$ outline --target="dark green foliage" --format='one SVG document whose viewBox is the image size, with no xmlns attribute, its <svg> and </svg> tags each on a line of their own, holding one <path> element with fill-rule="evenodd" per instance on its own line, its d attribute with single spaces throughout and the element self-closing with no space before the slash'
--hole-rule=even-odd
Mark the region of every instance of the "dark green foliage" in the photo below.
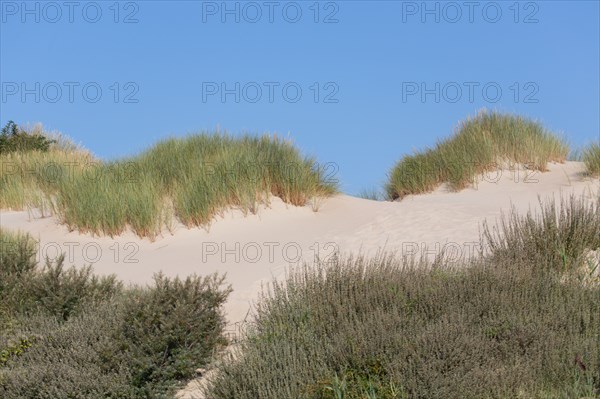
<svg viewBox="0 0 600 399">
<path fill-rule="evenodd" d="M 0 258 L 0 298 L 5 312 L 9 311 L 13 313 L 28 314 L 39 312 L 66 320 L 84 304 L 88 302 L 94 303 L 112 297 L 121 290 L 121 284 L 117 282 L 114 276 L 100 277 L 93 275 L 90 267 L 64 269 L 64 256 L 60 256 L 53 262 L 46 260 L 44 268 L 38 268 L 36 258 L 36 242 L 30 237 L 26 235 L 15 236 L 4 232 L 0 229 L 0 240 L 2 247 Z"/>
<path fill-rule="evenodd" d="M 156 276 L 154 286 L 124 290 L 114 277 L 96 277 L 89 268 L 63 268 L 63 257 L 38 269 L 35 259 L 35 243 L 29 236 L 9 234 L 0 230 L 3 245 L 0 260 L 0 397 L 8 399 L 63 398 L 168 398 L 180 383 L 192 377 L 194 370 L 205 365 L 217 346 L 226 344 L 223 337 L 224 318 L 219 309 L 230 292 L 230 288 L 222 288 L 223 278 L 215 275 L 204 278 L 192 276 L 182 280 Z"/>
<path fill-rule="evenodd" d="M 73 267 L 65 269 L 63 265 L 65 255 L 61 255 L 55 263 L 47 261 L 44 268 L 23 285 L 23 292 L 29 295 L 34 301 L 30 307 L 34 306 L 44 313 L 66 320 L 83 305 L 87 303 L 95 303 L 111 297 L 121 291 L 121 284 L 114 276 L 100 277 L 92 274 L 92 268 L 88 266 L 77 269 Z"/>
<path fill-rule="evenodd" d="M 0 154 L 16 152 L 40 151 L 47 152 L 51 144 L 57 142 L 39 134 L 30 134 L 18 127 L 13 121 L 9 121 L 0 132 Z"/>
<path fill-rule="evenodd" d="M 118 345 L 119 353 L 116 358 L 120 364 L 127 363 L 132 375 L 132 384 L 147 396 L 158 390 L 165 390 L 179 382 L 191 379 L 196 368 L 205 365 L 205 361 L 210 358 L 216 346 L 227 344 L 222 335 L 225 326 L 224 318 L 219 309 L 229 295 L 230 289 L 220 290 L 225 278 L 215 275 L 204 278 L 193 276 L 183 280 L 166 278 L 161 275 L 157 275 L 154 288 L 133 292 L 127 302 L 116 338 Z"/>
<path fill-rule="evenodd" d="M 5 302 L 10 296 L 12 292 L 18 289 L 19 282 L 24 280 L 35 268 L 37 263 L 35 259 L 36 253 L 36 243 L 29 236 L 17 235 L 9 235 L 5 233 L 0 229 L 0 298 L 3 299 L 0 305 L 0 311 L 6 310 L 7 306 Z"/>
</svg>

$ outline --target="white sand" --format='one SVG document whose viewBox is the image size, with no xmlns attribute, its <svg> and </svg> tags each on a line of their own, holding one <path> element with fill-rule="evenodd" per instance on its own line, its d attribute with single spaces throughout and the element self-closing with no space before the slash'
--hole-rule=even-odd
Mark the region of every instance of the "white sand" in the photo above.
<svg viewBox="0 0 600 399">
<path fill-rule="evenodd" d="M 578 162 L 549 165 L 550 172 L 532 174 L 521 169 L 516 180 L 514 172 L 504 170 L 499 178 L 493 173 L 475 187 L 456 193 L 441 188 L 430 194 L 407 197 L 399 202 L 377 202 L 341 195 L 324 200 L 318 212 L 314 212 L 311 206 L 299 207 L 288 206 L 275 197 L 269 207 L 262 207 L 257 215 L 244 216 L 238 211 L 228 212 L 212 224 L 209 231 L 178 226 L 173 233 L 166 232 L 154 242 L 140 239 L 130 233 L 113 238 L 70 232 L 53 218 L 31 219 L 27 212 L 1 211 L 1 228 L 28 232 L 40 241 L 40 253 L 54 258 L 59 250 L 67 253 L 67 264 L 82 265 L 93 261 L 95 272 L 103 274 L 115 274 L 125 282 L 148 283 L 156 272 L 162 271 L 167 276 L 198 274 L 227 273 L 227 281 L 234 289 L 224 309 L 231 326 L 245 318 L 261 289 L 261 283 L 284 275 L 286 267 L 301 260 L 313 261 L 316 255 L 326 258 L 334 252 L 371 254 L 385 246 L 385 250 L 397 250 L 405 254 L 416 252 L 418 256 L 426 245 L 432 256 L 443 248 L 454 250 L 453 260 L 469 255 L 479 238 L 479 228 L 486 217 L 492 223 L 513 205 L 521 211 L 538 207 L 538 197 L 545 198 L 573 193 L 593 199 L 599 195 L 600 181 L 582 177 L 583 165 Z"/>
</svg>

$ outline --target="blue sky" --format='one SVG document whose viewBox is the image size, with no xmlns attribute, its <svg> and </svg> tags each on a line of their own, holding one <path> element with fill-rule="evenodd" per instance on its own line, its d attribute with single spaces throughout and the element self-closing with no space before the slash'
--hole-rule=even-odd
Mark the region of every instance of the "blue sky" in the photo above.
<svg viewBox="0 0 600 399">
<path fill-rule="evenodd" d="M 107 160 L 136 153 L 162 138 L 220 127 L 234 134 L 272 132 L 291 137 L 304 153 L 315 156 L 322 164 L 335 163 L 342 190 L 351 194 L 382 185 L 390 168 L 402 155 L 435 143 L 437 139 L 450 135 L 458 122 L 484 108 L 522 114 L 542 121 L 549 128 L 565 135 L 575 147 L 597 140 L 600 134 L 599 1 L 480 2 L 342 1 L 243 1 L 165 1 L 29 2 L 1 0 L 0 125 L 12 119 L 20 124 L 42 122 L 49 130 L 60 130 Z"/>
</svg>

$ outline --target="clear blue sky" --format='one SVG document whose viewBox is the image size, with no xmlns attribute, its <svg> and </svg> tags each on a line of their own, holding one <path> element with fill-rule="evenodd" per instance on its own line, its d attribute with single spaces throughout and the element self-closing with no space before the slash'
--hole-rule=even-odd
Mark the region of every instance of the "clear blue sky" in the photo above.
<svg viewBox="0 0 600 399">
<path fill-rule="evenodd" d="M 336 162 L 342 189 L 351 194 L 383 184 L 390 168 L 403 155 L 449 135 L 457 122 L 483 107 L 522 114 L 543 121 L 549 128 L 565 134 L 575 147 L 600 138 L 599 1 L 480 2 L 328 1 L 270 2 L 151 1 L 45 2 L 1 1 L 0 78 L 2 85 L 0 124 L 12 119 L 21 124 L 38 122 L 73 137 L 104 159 L 137 153 L 163 137 L 220 127 L 231 132 L 275 132 L 291 136 L 304 153 L 316 156 L 322 162 Z"/>
</svg>

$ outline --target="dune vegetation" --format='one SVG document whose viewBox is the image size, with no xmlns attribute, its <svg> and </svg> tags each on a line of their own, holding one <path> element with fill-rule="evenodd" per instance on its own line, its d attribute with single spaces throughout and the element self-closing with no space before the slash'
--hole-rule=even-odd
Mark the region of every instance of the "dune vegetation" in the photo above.
<svg viewBox="0 0 600 399">
<path fill-rule="evenodd" d="M 159 398 L 172 396 L 179 385 L 193 377 L 196 369 L 205 365 L 210 359 L 214 350 L 227 343 L 222 335 L 225 323 L 221 308 L 231 289 L 223 285 L 223 277 L 214 275 L 206 277 L 191 276 L 183 280 L 156 275 L 154 286 L 126 288 L 112 276 L 96 277 L 90 268 L 64 268 L 64 256 L 40 266 L 36 259 L 36 243 L 30 236 L 0 231 L 0 397 L 5 399 L 130 398 Z"/>
<path fill-rule="evenodd" d="M 0 231 L 0 398 L 168 398 L 202 367 L 214 367 L 203 393 L 211 399 L 257 399 L 304 398 L 308 399 L 481 398 L 600 398 L 600 198 L 572 197 L 559 201 L 541 200 L 539 209 L 523 215 L 513 209 L 495 225 L 482 224 L 479 256 L 447 264 L 442 253 L 433 261 L 382 253 L 374 258 L 333 256 L 328 262 L 291 269 L 285 281 L 274 281 L 258 301 L 254 320 L 246 325 L 229 358 L 214 355 L 227 345 L 221 308 L 231 290 L 222 276 L 191 276 L 183 280 L 156 275 L 154 286 L 126 287 L 112 276 L 97 277 L 90 267 L 65 268 L 64 257 L 38 265 L 35 242 L 30 236 Z M 231 207 L 253 212 L 272 195 L 297 206 L 336 192 L 336 183 L 328 181 L 310 158 L 304 158 L 289 142 L 277 138 L 204 134 L 165 140 L 134 157 L 110 162 L 101 161 L 66 139 L 36 130 L 20 130 L 12 125 L 0 135 L 0 208 L 36 208 L 55 215 L 71 228 L 101 234 L 118 234 L 129 227 L 141 237 L 154 237 L 177 220 L 187 226 L 206 226 L 218 214 Z M 537 123 L 521 117 L 484 112 L 462 123 L 454 136 L 421 153 L 404 157 L 393 170 L 386 188 L 389 199 L 427 192 L 444 183 L 457 190 L 471 184 L 479 173 L 517 162 L 542 172 L 549 162 L 563 162 L 570 150 L 565 142 Z M 598 146 L 592 144 L 580 155 L 590 175 L 598 176 Z M 376 189 L 363 193 L 364 198 L 381 199 Z"/>
<path fill-rule="evenodd" d="M 565 141 L 547 130 L 539 123 L 523 117 L 494 112 L 482 111 L 476 116 L 460 123 L 453 136 L 437 143 L 433 148 L 429 148 L 415 154 L 405 156 L 392 168 L 386 188 L 387 198 L 394 200 L 408 195 L 431 192 L 443 183 L 447 183 L 452 190 L 460 190 L 474 183 L 474 179 L 480 174 L 506 167 L 510 165 L 519 164 L 533 170 L 545 171 L 549 162 L 565 162 L 570 149 Z"/>
<path fill-rule="evenodd" d="M 204 393 L 211 398 L 262 399 L 287 397 L 312 399 L 413 398 L 592 398 L 600 395 L 600 203 L 573 197 L 560 203 L 543 202 L 538 213 L 506 215 L 498 227 L 483 226 L 481 239 L 482 257 L 465 259 L 462 265 L 445 266 L 442 255 L 432 263 L 424 259 L 399 259 L 388 253 L 370 259 L 334 257 L 327 263 L 293 269 L 285 282 L 275 282 L 258 303 L 255 321 L 247 325 L 230 358 L 220 359 Z M 0 232 L 0 395 L 4 398 L 170 398 L 199 367 L 205 367 L 224 344 L 222 305 L 230 291 L 220 276 L 170 279 L 157 275 L 153 287 L 125 287 L 113 277 L 96 277 L 89 267 L 65 269 L 63 257 L 40 266 L 35 259 L 36 242 L 26 235 Z"/>
<path fill-rule="evenodd" d="M 178 221 L 187 226 L 207 226 L 216 215 L 229 208 L 237 208 L 247 212 L 255 212 L 259 204 L 268 202 L 270 196 L 275 196 L 292 205 L 304 205 L 316 198 L 330 195 L 336 192 L 336 182 L 326 178 L 313 159 L 302 156 L 289 141 L 269 136 L 256 137 L 250 136 L 234 137 L 219 133 L 203 133 L 181 138 L 173 138 L 162 141 L 137 156 L 110 162 L 99 161 L 86 151 L 52 143 L 46 148 L 30 151 L 0 152 L 2 167 L 0 174 L 0 208 L 24 209 L 30 207 L 54 214 L 71 229 L 98 234 L 117 235 L 129 227 L 139 236 L 152 238 Z"/>
<path fill-rule="evenodd" d="M 511 215 L 504 220 L 504 238 L 495 237 L 488 228 L 481 247 L 491 248 L 491 253 L 453 268 L 446 267 L 442 261 L 432 264 L 422 260 L 403 261 L 386 254 L 373 258 L 334 259 L 330 263 L 294 270 L 283 284 L 275 282 L 258 307 L 256 323 L 249 326 L 233 359 L 224 359 L 205 396 L 216 399 L 295 398 L 325 399 L 396 398 L 595 398 L 600 396 L 600 279 L 597 270 L 600 257 L 584 257 L 590 249 L 600 249 L 599 203 L 589 204 L 572 199 L 561 204 L 556 218 L 557 205 L 550 203 L 543 207 L 539 217 Z"/>
<path fill-rule="evenodd" d="M 583 161 L 590 176 L 596 177 L 600 177 L 600 143 L 592 143 L 583 149 L 581 157 Z"/>
</svg>

